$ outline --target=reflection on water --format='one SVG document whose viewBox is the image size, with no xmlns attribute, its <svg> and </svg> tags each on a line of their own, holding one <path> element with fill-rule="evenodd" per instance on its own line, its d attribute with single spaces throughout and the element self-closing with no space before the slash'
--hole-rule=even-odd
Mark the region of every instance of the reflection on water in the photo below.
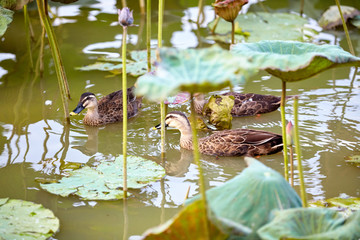
<svg viewBox="0 0 360 240">
<path fill-rule="evenodd" d="M 122 153 L 122 122 L 99 127 L 89 127 L 82 124 L 83 115 L 72 118 L 70 126 L 64 123 L 60 97 L 50 51 L 45 49 L 45 67 L 44 78 L 34 77 L 27 67 L 26 47 L 18 36 L 18 29 L 23 29 L 22 13 L 17 13 L 13 22 L 2 42 L 0 57 L 0 197 L 18 198 L 40 203 L 54 211 L 61 221 L 61 231 L 56 235 L 55 239 L 120 239 L 142 234 L 144 230 L 165 221 L 177 213 L 190 187 L 190 198 L 198 193 L 198 170 L 192 159 L 192 152 L 179 148 L 179 131 L 167 131 L 167 153 L 165 161 L 160 158 L 160 132 L 151 128 L 159 123 L 159 105 L 145 100 L 139 115 L 128 120 L 128 155 L 137 155 L 156 162 L 165 168 L 167 175 L 161 180 L 138 190 L 132 190 L 133 195 L 125 205 L 120 201 L 84 201 L 76 197 L 62 198 L 40 190 L 35 178 L 57 178 L 69 171 L 68 166 L 74 163 L 95 165 L 104 160 L 111 159 Z M 322 199 L 341 195 L 360 196 L 360 184 L 359 169 L 344 162 L 344 156 L 359 154 L 360 136 L 360 83 L 360 74 L 352 67 L 327 71 L 306 81 L 288 84 L 288 95 L 299 95 L 300 130 L 307 192 L 310 199 Z M 59 17 L 54 23 L 59 40 L 73 98 L 68 107 L 75 106 L 82 92 L 91 91 L 102 97 L 121 88 L 121 77 L 115 77 L 103 72 L 80 72 L 73 68 L 94 62 L 100 52 L 109 55 L 118 55 L 121 42 L 121 29 L 116 23 L 117 19 L 115 1 L 84 1 L 52 8 Z M 198 30 L 194 22 L 197 12 L 196 3 L 184 3 L 180 1 L 169 1 L 166 5 L 165 18 L 164 45 L 182 48 L 205 46 L 213 43 L 203 39 L 208 30 L 202 28 Z M 210 156 L 201 156 L 207 188 L 218 186 L 237 175 L 246 167 L 242 157 L 217 158 Z M 281 124 L 279 110 L 271 113 L 254 117 L 234 118 L 233 128 L 252 128 L 281 133 Z M 253 80 L 235 88 L 236 91 L 281 95 L 281 81 L 261 71 Z M 143 20 L 135 13 L 137 27 L 129 29 L 129 49 L 145 49 L 145 34 L 142 28 Z M 262 157 L 258 159 L 283 174 L 282 153 Z M 347 47 L 343 36 L 328 34 L 321 37 L 329 41 L 340 40 L 340 45 Z M 203 27 L 214 17 L 211 7 L 206 7 Z M 170 110 L 180 110 L 189 114 L 189 105 L 169 106 Z M 290 99 L 286 108 L 286 119 L 292 119 L 292 102 Z M 352 32 L 355 49 L 359 50 L 360 34 Z M 38 19 L 32 15 L 36 35 L 40 32 Z M 322 6 L 307 14 L 315 19 L 319 11 L 326 7 Z M 288 6 L 274 6 L 275 2 L 264 2 L 270 7 L 282 10 Z M 298 173 L 295 170 L 295 187 L 298 192 Z M 128 4 L 137 11 L 136 0 Z M 156 11 L 154 11 L 153 28 L 156 29 Z M 152 37 L 152 44 L 156 46 L 156 33 Z M 136 78 L 129 78 L 129 86 L 135 82 Z M 256 3 L 249 8 L 261 8 Z M 209 133 L 199 133 L 200 137 Z"/>
</svg>

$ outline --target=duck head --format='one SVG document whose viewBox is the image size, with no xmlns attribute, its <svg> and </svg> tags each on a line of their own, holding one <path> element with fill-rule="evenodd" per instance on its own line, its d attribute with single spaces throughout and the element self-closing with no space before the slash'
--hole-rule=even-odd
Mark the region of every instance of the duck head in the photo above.
<svg viewBox="0 0 360 240">
<path fill-rule="evenodd" d="M 177 111 L 173 111 L 169 113 L 168 113 L 165 118 L 165 128 L 167 127 L 171 127 L 176 128 L 180 130 L 184 129 L 188 129 L 191 128 L 190 125 L 190 123 L 187 117 L 184 113 Z M 154 127 L 157 129 L 161 129 L 161 124 L 159 124 Z"/>
<path fill-rule="evenodd" d="M 78 104 L 74 110 L 70 113 L 71 116 L 79 114 L 80 112 L 86 108 L 91 109 L 96 108 L 98 104 L 97 105 L 97 100 L 95 95 L 94 94 L 90 92 L 86 92 L 81 95 L 80 100 Z"/>
</svg>

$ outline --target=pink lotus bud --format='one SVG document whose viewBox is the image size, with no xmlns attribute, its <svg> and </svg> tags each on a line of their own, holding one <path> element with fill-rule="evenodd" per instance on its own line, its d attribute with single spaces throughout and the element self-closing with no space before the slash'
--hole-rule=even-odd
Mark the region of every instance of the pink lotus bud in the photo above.
<svg viewBox="0 0 360 240">
<path fill-rule="evenodd" d="M 125 27 L 130 26 L 132 25 L 134 20 L 133 17 L 133 12 L 128 9 L 130 8 L 126 7 L 122 9 L 123 10 L 118 9 L 118 19 L 121 26 Z"/>
<path fill-rule="evenodd" d="M 291 121 L 289 121 L 286 127 L 286 133 L 287 141 L 287 145 L 293 145 L 293 138 L 294 128 Z"/>
</svg>

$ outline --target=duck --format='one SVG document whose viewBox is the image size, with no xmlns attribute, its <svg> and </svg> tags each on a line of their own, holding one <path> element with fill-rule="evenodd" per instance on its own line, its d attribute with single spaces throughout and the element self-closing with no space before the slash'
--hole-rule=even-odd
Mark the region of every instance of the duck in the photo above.
<svg viewBox="0 0 360 240">
<path fill-rule="evenodd" d="M 211 135 L 198 139 L 200 153 L 207 155 L 220 156 L 243 156 L 241 155 L 253 156 L 264 155 L 276 153 L 283 149 L 282 135 L 270 132 L 260 130 L 248 129 L 229 129 L 231 130 L 214 131 Z M 183 149 L 193 150 L 191 125 L 186 115 L 182 112 L 176 111 L 172 111 L 167 114 L 165 118 L 165 127 L 171 127 L 176 128 L 181 132 L 180 145 Z M 161 124 L 159 124 L 154 127 L 160 130 Z"/>
<path fill-rule="evenodd" d="M 232 116 L 236 117 L 249 116 L 271 112 L 276 110 L 280 107 L 281 97 L 270 95 L 264 95 L 252 93 L 244 93 L 230 92 L 227 92 L 220 95 L 223 96 L 234 96 L 234 105 L 231 111 Z M 203 114 L 204 106 L 208 102 L 205 98 L 204 94 L 198 93 L 194 93 L 194 104 L 196 113 Z"/>
<path fill-rule="evenodd" d="M 123 96 L 122 89 L 111 93 L 102 98 L 98 102 L 94 93 L 86 92 L 81 95 L 80 100 L 78 104 L 74 110 L 70 114 L 71 116 L 76 115 L 86 108 L 87 112 L 83 120 L 83 124 L 91 126 L 99 126 L 111 123 L 118 122 L 123 120 Z M 134 93 L 135 88 L 134 86 L 127 89 L 127 93 L 128 101 L 127 106 L 128 118 L 135 116 L 138 112 L 142 105 L 142 97 L 136 97 Z"/>
</svg>

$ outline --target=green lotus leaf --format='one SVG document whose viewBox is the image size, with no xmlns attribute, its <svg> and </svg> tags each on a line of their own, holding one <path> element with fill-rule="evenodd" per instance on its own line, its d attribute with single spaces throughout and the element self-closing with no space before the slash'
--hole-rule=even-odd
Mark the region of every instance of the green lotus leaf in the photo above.
<svg viewBox="0 0 360 240">
<path fill-rule="evenodd" d="M 301 201 L 299 197 L 289 184 L 280 174 L 253 158 L 245 158 L 249 167 L 242 171 L 241 174 L 223 184 L 223 185 L 211 189 L 206 192 L 209 207 L 216 217 L 216 219 L 224 219 L 251 228 L 253 232 L 244 239 L 257 239 L 256 230 L 271 220 L 271 214 L 272 210 L 302 207 Z M 225 223 L 226 221 L 218 222 L 218 227 L 224 232 L 231 235 L 234 230 L 232 226 Z M 188 200 L 187 205 L 200 198 L 198 197 Z"/>
<path fill-rule="evenodd" d="M 203 111 L 208 112 L 210 112 L 210 123 L 214 125 L 217 129 L 230 129 L 232 125 L 231 123 L 232 121 L 232 116 L 231 111 L 234 105 L 234 97 L 232 96 L 222 96 L 215 95 L 211 96 L 208 102 L 204 107 Z"/>
<path fill-rule="evenodd" d="M 243 56 L 248 56 L 254 65 L 285 81 L 297 81 L 306 79 L 318 73 L 330 68 L 341 66 L 360 66 L 360 58 L 352 55 L 338 46 L 330 45 L 326 44 L 322 45 L 317 45 L 309 43 L 304 43 L 293 41 L 262 41 L 257 43 L 245 43 L 233 45 L 231 51 L 233 54 Z"/>
<path fill-rule="evenodd" d="M 289 209 L 276 212 L 273 220 L 258 230 L 258 233 L 262 239 L 267 240 L 290 239 L 299 239 L 303 240 L 308 239 L 314 240 L 335 239 L 360 239 L 360 211 L 355 212 L 347 219 L 335 210 L 331 209 L 309 208 L 299 208 L 297 209 Z"/>
<path fill-rule="evenodd" d="M 332 29 L 338 26 L 342 26 L 342 22 L 340 14 L 337 5 L 332 5 L 334 6 L 331 6 L 324 12 L 319 20 L 319 25 L 323 28 L 327 30 Z M 360 15 L 360 11 L 352 7 L 348 6 L 341 6 L 341 10 L 345 21 L 349 19 L 353 18 L 358 15 Z"/>
<path fill-rule="evenodd" d="M 241 42 L 245 40 L 247 42 L 257 42 L 263 40 L 292 40 L 303 41 L 308 39 L 312 36 L 305 36 L 304 33 L 311 31 L 304 26 L 309 22 L 307 20 L 295 14 L 283 13 L 274 13 L 258 12 L 256 13 L 239 14 L 235 21 L 235 42 Z M 220 19 L 215 30 L 216 35 L 208 37 L 210 38 L 224 42 L 230 42 L 231 38 L 231 24 L 222 19 Z M 209 23 L 209 28 L 213 29 L 215 22 L 214 20 L 213 22 Z"/>
<path fill-rule="evenodd" d="M 0 6 L 0 37 L 2 37 L 5 33 L 9 24 L 12 22 L 14 12 L 5 8 L 4 8 Z"/>
<path fill-rule="evenodd" d="M 183 208 L 179 213 L 169 220 L 160 226 L 149 229 L 144 233 L 144 240 L 158 240 L 169 239 L 173 240 L 188 239 L 206 239 L 205 235 L 204 224 L 204 214 L 202 202 L 199 200 Z M 227 235 L 221 232 L 212 222 L 208 221 L 209 230 L 211 238 L 215 240 L 227 239 Z"/>
<path fill-rule="evenodd" d="M 182 50 L 171 48 L 166 48 L 160 49 L 160 61 L 155 72 L 146 74 L 138 78 L 136 91 L 138 95 L 142 95 L 153 101 L 164 100 L 169 96 L 175 95 L 182 90 L 190 93 L 214 91 L 243 82 L 247 78 L 257 71 L 245 57 L 235 56 L 227 51 L 222 49 L 218 45 L 213 47 L 204 49 L 190 49 Z"/>
<path fill-rule="evenodd" d="M 81 168 L 70 172 L 69 176 L 64 177 L 56 183 L 41 183 L 40 186 L 45 190 L 51 193 L 66 197 L 71 194 L 76 195 L 86 200 L 111 200 L 123 198 L 123 191 L 120 189 L 123 185 L 123 156 L 119 156 L 113 161 L 105 161 L 101 163 L 95 168 L 87 166 Z M 152 161 L 143 159 L 135 156 L 127 156 L 127 169 L 128 175 L 127 182 L 128 188 L 140 188 L 160 179 L 165 175 L 165 170 L 160 166 Z"/>
<path fill-rule="evenodd" d="M 59 230 L 59 219 L 48 209 L 44 208 L 41 204 L 20 200 L 15 199 L 1 198 L 0 201 L 0 239 L 11 239 L 34 240 L 38 240 L 47 239 Z"/>
<path fill-rule="evenodd" d="M 348 198 L 334 197 L 336 198 L 332 198 L 324 200 L 320 200 L 313 202 L 309 203 L 311 207 L 316 207 L 329 208 L 334 209 L 340 212 L 344 215 L 346 216 L 350 216 L 354 211 L 360 210 L 360 198 L 356 198 L 352 197 Z"/>
<path fill-rule="evenodd" d="M 120 57 L 116 58 L 112 57 L 100 57 L 97 62 L 86 66 L 75 68 L 83 71 L 90 71 L 95 70 L 112 72 L 114 74 L 121 74 L 123 65 L 122 64 L 122 58 Z M 142 50 L 140 51 L 132 51 L 130 54 L 131 59 L 127 59 L 127 63 L 126 67 L 127 73 L 133 76 L 139 76 L 145 74 L 147 71 L 147 50 Z M 155 59 L 155 50 L 152 50 L 151 57 L 152 55 L 152 61 L 156 60 Z"/>
</svg>

